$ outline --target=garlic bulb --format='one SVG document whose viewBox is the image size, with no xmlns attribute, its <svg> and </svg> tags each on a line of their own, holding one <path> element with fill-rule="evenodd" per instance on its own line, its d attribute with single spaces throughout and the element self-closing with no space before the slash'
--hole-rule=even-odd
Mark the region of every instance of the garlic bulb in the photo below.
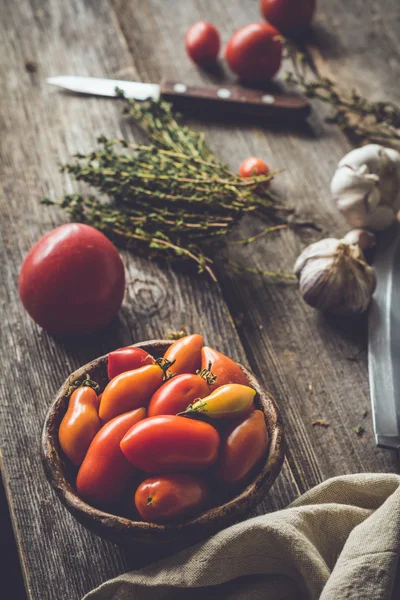
<svg viewBox="0 0 400 600">
<path fill-rule="evenodd" d="M 349 152 L 339 163 L 331 183 L 331 192 L 338 207 L 352 227 L 366 227 L 375 230 L 382 230 L 388 227 L 393 223 L 400 208 L 400 152 L 375 144 L 370 144 Z"/>
<path fill-rule="evenodd" d="M 374 269 L 367 263 L 360 247 L 345 241 L 332 238 L 326 238 L 310 245 L 299 255 L 294 267 L 294 271 L 299 280 L 299 289 L 305 301 L 313 307 L 319 310 L 340 314 L 362 313 L 368 306 L 376 286 L 376 277 Z"/>
</svg>

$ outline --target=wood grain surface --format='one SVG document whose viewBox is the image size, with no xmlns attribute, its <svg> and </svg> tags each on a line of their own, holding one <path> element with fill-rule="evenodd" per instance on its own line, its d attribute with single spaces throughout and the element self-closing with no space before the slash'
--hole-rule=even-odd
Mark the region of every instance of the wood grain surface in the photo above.
<svg viewBox="0 0 400 600">
<path fill-rule="evenodd" d="M 209 344 L 250 366 L 278 399 L 286 425 L 287 457 L 281 476 L 256 513 L 282 508 L 303 491 L 331 476 L 362 471 L 398 471 L 397 456 L 375 447 L 369 415 L 362 416 L 369 405 L 365 319 L 337 319 L 321 316 L 304 304 L 293 285 L 274 284 L 259 276 L 240 273 L 227 274 L 218 264 L 221 286 L 152 264 L 124 252 L 128 286 L 120 317 L 103 332 L 87 338 L 70 340 L 50 337 L 31 321 L 18 302 L 17 275 L 24 256 L 39 237 L 66 220 L 62 213 L 38 204 L 43 195 L 57 196 L 78 188 L 68 177 L 59 174 L 56 166 L 76 153 L 92 149 L 99 134 L 134 139 L 135 127 L 121 116 L 118 101 L 65 94 L 45 84 L 45 76 L 74 74 L 158 81 L 165 78 L 195 85 L 234 81 L 225 68 L 206 74 L 195 68 L 184 53 L 183 36 L 190 23 L 207 18 L 220 29 L 224 43 L 236 28 L 259 19 L 257 0 L 210 0 L 177 2 L 173 0 L 0 0 L 0 126 L 1 321 L 2 361 L 0 408 L 0 444 L 2 471 L 29 598 L 36 600 L 59 599 L 78 600 L 84 593 L 109 578 L 137 564 L 137 557 L 92 535 L 79 526 L 57 500 L 44 477 L 39 455 L 39 440 L 45 412 L 59 385 L 73 369 L 114 348 L 141 340 L 168 336 L 168 331 L 185 325 L 189 332 L 203 332 Z M 316 104 L 308 122 L 290 127 L 275 123 L 256 123 L 199 113 L 191 124 L 205 131 L 211 147 L 235 170 L 247 155 L 258 155 L 273 167 L 282 169 L 272 188 L 297 210 L 297 218 L 315 220 L 323 232 L 287 230 L 264 237 L 248 247 L 232 246 L 231 257 L 252 267 L 290 271 L 298 253 L 308 242 L 324 234 L 341 235 L 347 228 L 330 201 L 329 183 L 337 162 L 352 146 L 339 130 L 323 122 L 329 110 Z M 317 21 L 307 44 L 320 71 L 374 99 L 387 98 L 398 102 L 400 8 L 397 0 L 352 0 L 320 0 Z M 237 235 L 238 239 L 261 231 L 263 224 L 247 217 Z M 315 419 L 324 419 L 331 425 L 326 429 L 311 426 Z M 362 423 L 366 433 L 359 438 L 351 428 Z"/>
</svg>

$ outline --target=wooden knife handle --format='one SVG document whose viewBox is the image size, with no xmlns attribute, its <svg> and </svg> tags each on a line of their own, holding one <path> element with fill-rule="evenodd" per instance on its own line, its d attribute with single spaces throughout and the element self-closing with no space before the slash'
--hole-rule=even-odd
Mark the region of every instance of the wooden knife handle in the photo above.
<svg viewBox="0 0 400 600">
<path fill-rule="evenodd" d="M 234 112 L 239 114 L 269 118 L 284 119 L 304 119 L 310 114 L 311 108 L 306 98 L 300 95 L 285 95 L 237 86 L 214 86 L 206 87 L 190 86 L 180 82 L 162 81 L 160 87 L 161 95 L 167 100 L 181 107 L 194 108 L 200 112 L 204 110 L 208 113 L 212 111 Z"/>
</svg>

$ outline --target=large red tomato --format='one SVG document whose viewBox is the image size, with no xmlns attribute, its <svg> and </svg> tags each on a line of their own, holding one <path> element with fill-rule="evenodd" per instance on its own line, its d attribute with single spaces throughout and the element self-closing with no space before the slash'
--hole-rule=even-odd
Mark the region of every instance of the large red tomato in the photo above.
<svg viewBox="0 0 400 600">
<path fill-rule="evenodd" d="M 104 327 L 114 318 L 120 307 L 123 299 L 125 284 L 124 266 L 115 246 L 100 232 L 93 228 L 84 224 L 70 223 L 57 228 L 44 236 L 32 248 L 23 262 L 19 278 L 19 292 L 22 303 L 32 318 L 45 329 L 54 334 L 82 334 L 96 331 Z"/>
<path fill-rule="evenodd" d="M 209 499 L 209 490 L 205 482 L 197 477 L 186 474 L 180 474 L 179 473 L 153 477 L 146 480 L 140 484 L 135 494 L 135 505 L 142 518 L 146 521 L 160 523 L 168 522 L 177 519 L 191 515 L 204 509 Z"/>
<path fill-rule="evenodd" d="M 316 0 L 260 0 L 260 8 L 261 12 L 267 21 L 271 23 L 280 31 L 284 34 L 288 34 L 300 32 L 311 25 L 316 6 Z"/>
<path fill-rule="evenodd" d="M 133 426 L 121 441 L 121 450 L 131 463 L 141 470 L 152 473 L 167 473 L 171 472 L 204 470 L 213 464 L 217 457 L 219 445 L 219 434 L 212 426 L 207 423 L 179 416 L 165 415 L 147 418 Z"/>
<path fill-rule="evenodd" d="M 229 67 L 236 74 L 245 81 L 253 81 L 264 82 L 270 80 L 278 71 L 280 67 L 282 58 L 282 41 L 279 39 L 280 33 L 274 26 L 267 23 L 252 23 L 241 28 L 234 33 L 227 44 L 225 51 L 225 57 Z"/>
</svg>

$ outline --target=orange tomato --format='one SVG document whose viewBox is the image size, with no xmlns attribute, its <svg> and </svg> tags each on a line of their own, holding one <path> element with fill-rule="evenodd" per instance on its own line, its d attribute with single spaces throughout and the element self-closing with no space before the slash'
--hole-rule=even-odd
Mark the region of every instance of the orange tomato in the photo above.
<svg viewBox="0 0 400 600">
<path fill-rule="evenodd" d="M 146 480 L 139 485 L 135 494 L 135 505 L 142 518 L 147 522 L 163 523 L 189 516 L 199 512 L 204 509 L 208 502 L 209 498 L 209 489 L 204 481 L 191 475 L 183 474 L 172 474 L 153 477 Z"/>
<path fill-rule="evenodd" d="M 96 506 L 109 505 L 120 498 L 135 471 L 133 466 L 125 457 L 120 448 L 120 443 L 122 439 L 135 423 L 145 418 L 146 412 L 143 407 L 124 414 L 117 416 L 102 427 L 93 440 L 82 463 L 77 476 L 76 485 L 79 496 L 86 501 Z"/>
<path fill-rule="evenodd" d="M 256 410 L 243 420 L 237 421 L 227 428 L 221 436 L 221 444 L 219 456 L 216 466 L 216 472 L 218 480 L 226 484 L 236 485 L 244 483 L 262 458 L 266 453 L 268 445 L 268 433 L 263 412 L 259 410 Z"/>
<path fill-rule="evenodd" d="M 137 369 L 121 373 L 110 381 L 103 392 L 99 411 L 99 415 L 102 421 L 108 421 L 114 417 L 121 414 L 143 406 L 147 405 L 151 397 L 154 393 L 163 383 L 164 372 L 158 364 L 147 365 Z"/>
<path fill-rule="evenodd" d="M 211 419 L 219 419 L 239 417 L 249 413 L 253 404 L 254 399 L 256 392 L 253 388 L 239 384 L 227 384 L 216 389 L 208 396 L 198 400 L 189 406 L 182 415 L 204 414 Z"/>
<path fill-rule="evenodd" d="M 174 377 L 162 385 L 151 398 L 148 408 L 148 417 L 159 415 L 175 415 L 180 412 L 185 410 L 190 404 L 199 398 L 203 398 L 209 395 L 210 389 L 209 385 L 203 378 L 198 375 L 186 373 Z"/>
<path fill-rule="evenodd" d="M 78 466 L 82 463 L 88 448 L 91 442 L 101 426 L 100 420 L 97 412 L 98 408 L 98 398 L 96 392 L 90 387 L 84 386 L 75 390 L 70 397 L 68 408 L 60 425 L 59 432 L 59 442 L 63 451 L 72 463 Z"/>
<path fill-rule="evenodd" d="M 201 349 L 201 369 L 207 368 L 207 367 L 211 361 L 211 371 L 216 377 L 216 382 L 210 386 L 211 391 L 215 390 L 223 385 L 234 383 L 248 386 L 249 383 L 246 376 L 236 362 L 214 349 L 206 346 Z"/>
<path fill-rule="evenodd" d="M 152 473 L 166 473 L 184 471 L 193 471 L 204 470 L 213 464 L 217 459 L 219 444 L 219 434 L 212 426 L 207 423 L 178 416 L 164 415 L 147 418 L 133 426 L 121 441 L 121 450 L 129 461 L 136 467 L 141 470 Z"/>
<path fill-rule="evenodd" d="M 163 357 L 170 361 L 175 361 L 168 371 L 175 375 L 185 373 L 194 373 L 200 368 L 201 360 L 201 351 L 204 341 L 202 336 L 198 334 L 193 334 L 177 340 L 168 348 Z"/>
</svg>

